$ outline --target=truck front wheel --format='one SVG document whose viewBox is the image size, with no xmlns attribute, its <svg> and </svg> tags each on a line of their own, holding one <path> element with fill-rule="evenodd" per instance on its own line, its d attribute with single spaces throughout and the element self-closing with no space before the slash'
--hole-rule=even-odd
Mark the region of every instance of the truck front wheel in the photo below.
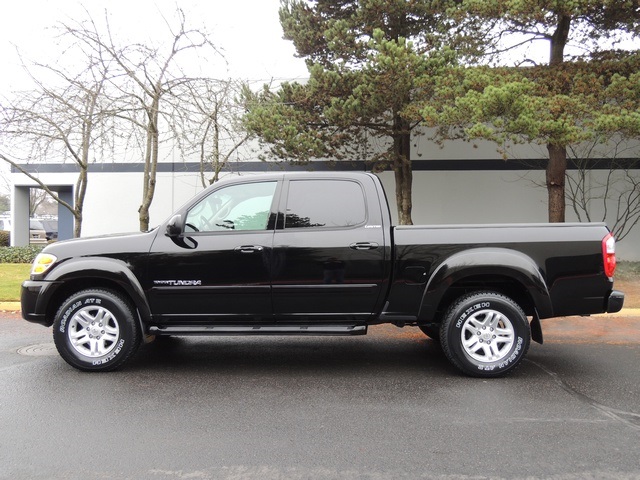
<svg viewBox="0 0 640 480">
<path fill-rule="evenodd" d="M 140 342 L 140 333 L 131 305 L 121 296 L 113 291 L 98 289 L 87 289 L 70 296 L 60 307 L 54 319 L 53 330 L 54 341 L 59 353 L 66 362 L 78 369 L 86 371 L 108 371 L 116 369 L 126 362 L 136 351 Z"/>
<path fill-rule="evenodd" d="M 530 345 L 530 327 L 526 316 L 517 303 L 508 297 L 495 292 L 474 292 L 461 297 L 451 305 L 445 316 L 440 333 L 440 339 L 445 354 L 454 365 L 466 374 L 478 377 L 497 377 L 511 372 L 520 364 Z"/>
</svg>

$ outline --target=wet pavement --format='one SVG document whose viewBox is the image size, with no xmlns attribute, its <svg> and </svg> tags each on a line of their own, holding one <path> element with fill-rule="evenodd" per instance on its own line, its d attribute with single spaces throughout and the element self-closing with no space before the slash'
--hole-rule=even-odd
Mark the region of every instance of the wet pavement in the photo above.
<svg viewBox="0 0 640 480">
<path fill-rule="evenodd" d="M 640 316 L 626 314 L 542 321 L 545 345 L 533 344 L 522 366 L 509 378 L 486 380 L 463 377 L 448 364 L 439 346 L 415 329 L 386 326 L 372 327 L 365 337 L 268 337 L 178 338 L 143 346 L 135 358 L 120 371 L 104 374 L 85 374 L 70 368 L 54 351 L 50 329 L 28 323 L 7 312 L 0 316 L 0 478 L 141 479 L 445 479 L 551 478 L 556 479 L 640 479 Z"/>
</svg>

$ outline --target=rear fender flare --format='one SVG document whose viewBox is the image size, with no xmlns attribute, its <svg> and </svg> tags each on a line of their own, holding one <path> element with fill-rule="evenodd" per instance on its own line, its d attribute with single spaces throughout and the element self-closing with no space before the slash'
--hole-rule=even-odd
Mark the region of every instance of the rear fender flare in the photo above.
<svg viewBox="0 0 640 480">
<path fill-rule="evenodd" d="M 465 278 L 476 276 L 498 276 L 511 279 L 519 284 L 526 290 L 533 302 L 533 306 L 542 317 L 551 316 L 552 308 L 550 296 L 543 276 L 536 264 L 531 258 L 524 254 L 513 250 L 498 248 L 476 248 L 455 254 L 447 258 L 436 267 L 428 281 L 423 295 L 418 318 L 422 321 L 427 321 L 435 318 L 441 302 L 450 287 Z"/>
</svg>

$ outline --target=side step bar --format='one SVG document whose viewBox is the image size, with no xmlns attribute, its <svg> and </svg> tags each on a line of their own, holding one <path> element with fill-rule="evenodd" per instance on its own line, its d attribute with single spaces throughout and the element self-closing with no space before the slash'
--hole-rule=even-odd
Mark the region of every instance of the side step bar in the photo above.
<svg viewBox="0 0 640 480">
<path fill-rule="evenodd" d="M 196 325 L 184 326 L 150 326 L 148 333 L 151 335 L 365 335 L 367 332 L 367 325 L 258 325 L 240 326 L 218 325 L 204 325 L 200 326 Z"/>
</svg>

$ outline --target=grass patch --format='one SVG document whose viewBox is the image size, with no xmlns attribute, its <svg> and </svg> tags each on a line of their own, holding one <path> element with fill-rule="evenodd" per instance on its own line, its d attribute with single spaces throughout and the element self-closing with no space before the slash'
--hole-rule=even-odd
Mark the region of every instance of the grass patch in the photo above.
<svg viewBox="0 0 640 480">
<path fill-rule="evenodd" d="M 640 280 L 640 262 L 634 262 L 624 261 L 618 263 L 615 273 L 615 280 Z"/>
<path fill-rule="evenodd" d="M 21 284 L 24 280 L 28 279 L 30 274 L 31 264 L 10 264 L 4 263 L 0 265 L 0 301 L 19 301 L 20 297 L 20 288 Z"/>
</svg>

